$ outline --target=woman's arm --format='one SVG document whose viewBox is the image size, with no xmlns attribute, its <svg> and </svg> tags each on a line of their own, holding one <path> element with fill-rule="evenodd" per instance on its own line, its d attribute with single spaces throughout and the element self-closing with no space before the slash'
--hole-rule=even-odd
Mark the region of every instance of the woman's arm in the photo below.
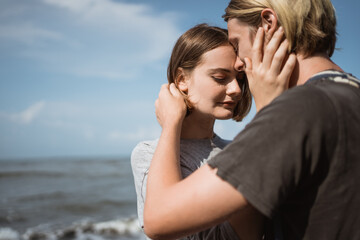
<svg viewBox="0 0 360 240">
<path fill-rule="evenodd" d="M 240 193 L 229 184 L 221 179 L 216 174 L 216 169 L 212 169 L 207 165 L 205 165 L 185 179 L 175 184 L 168 185 L 167 187 L 159 187 L 156 194 L 149 194 L 149 188 L 145 206 L 144 218 L 145 222 L 144 229 L 147 235 L 153 239 L 170 239 L 188 235 L 208 228 L 224 221 L 239 210 L 247 205 L 247 203 Z"/>
<path fill-rule="evenodd" d="M 246 201 L 239 192 L 216 175 L 216 170 L 212 169 L 206 165 L 182 181 L 181 180 L 179 161 L 179 142 L 182 118 L 187 111 L 182 96 L 173 84 L 168 88 L 167 84 L 162 87 L 157 104 L 157 110 L 167 108 L 167 111 L 157 111 L 157 115 L 162 125 L 163 130 L 153 157 L 149 173 L 147 188 L 147 194 L 144 213 L 144 229 L 146 234 L 153 239 L 163 239 L 175 238 L 201 231 L 230 219 L 230 223 L 239 236 L 246 237 L 245 239 L 259 239 L 262 220 L 262 216 L 252 206 L 248 205 Z M 239 229 L 239 224 L 244 227 Z M 177 113 L 172 113 L 172 111 L 178 111 Z M 178 109 L 184 109 L 180 111 L 176 110 Z"/>
</svg>

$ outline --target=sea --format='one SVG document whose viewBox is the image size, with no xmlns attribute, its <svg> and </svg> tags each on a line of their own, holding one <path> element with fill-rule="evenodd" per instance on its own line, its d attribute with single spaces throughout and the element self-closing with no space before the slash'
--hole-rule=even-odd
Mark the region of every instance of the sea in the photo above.
<svg viewBox="0 0 360 240">
<path fill-rule="evenodd" d="M 0 160 L 0 240 L 110 240 L 119 239 L 127 240 L 144 239 L 136 217 L 136 196 L 129 157 L 114 157 L 72 158 L 49 158 Z"/>
</svg>

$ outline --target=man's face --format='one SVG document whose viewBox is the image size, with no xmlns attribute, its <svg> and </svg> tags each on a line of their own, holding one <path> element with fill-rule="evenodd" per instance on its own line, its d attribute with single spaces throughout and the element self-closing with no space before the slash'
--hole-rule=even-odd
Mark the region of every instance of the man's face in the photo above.
<svg viewBox="0 0 360 240">
<path fill-rule="evenodd" d="M 253 43 L 253 40 L 255 36 L 255 32 L 251 30 L 251 27 L 247 24 L 243 23 L 238 20 L 234 18 L 228 20 L 228 22 L 227 27 L 228 25 L 229 41 L 230 43 L 233 47 L 236 52 L 237 56 L 237 59 L 234 66 L 237 71 L 243 71 L 245 66 L 244 63 L 244 58 L 247 57 L 251 58 L 251 51 Z"/>
</svg>

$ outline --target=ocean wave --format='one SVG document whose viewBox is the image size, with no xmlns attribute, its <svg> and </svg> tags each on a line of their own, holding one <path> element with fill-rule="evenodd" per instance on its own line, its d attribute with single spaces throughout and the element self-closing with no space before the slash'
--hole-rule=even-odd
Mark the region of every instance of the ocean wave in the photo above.
<svg viewBox="0 0 360 240">
<path fill-rule="evenodd" d="M 0 172 L 0 179 L 3 178 L 8 178 L 29 177 L 63 177 L 67 174 L 65 174 L 61 172 L 42 171 L 10 171 L 8 172 Z"/>
<path fill-rule="evenodd" d="M 0 228 L 0 240 L 18 240 L 20 238 L 19 233 L 14 230 L 10 228 Z"/>
<path fill-rule="evenodd" d="M 31 195 L 21 197 L 17 200 L 20 202 L 28 202 L 32 201 L 51 200 L 55 199 L 57 200 L 64 199 L 66 198 L 68 194 L 64 192 L 60 191 L 55 191 L 57 192 L 45 193 L 39 193 Z"/>
<path fill-rule="evenodd" d="M 106 173 L 108 172 L 103 173 L 95 172 L 75 172 L 77 171 L 71 172 L 64 172 L 44 170 L 46 171 L 27 170 L 29 171 L 16 171 L 0 172 L 0 179 L 11 178 L 50 178 L 48 179 L 55 178 L 78 178 L 80 177 L 84 179 L 92 179 L 90 180 L 97 179 L 123 179 L 128 177 L 132 177 L 131 173 L 127 172 L 114 172 Z"/>
<path fill-rule="evenodd" d="M 0 240 L 111 240 L 118 239 L 135 240 L 140 239 L 143 235 L 136 218 L 128 218 L 126 219 L 117 219 L 109 221 L 99 222 L 92 222 L 85 220 L 75 223 L 71 226 L 61 229 L 52 229 L 47 225 L 40 225 L 36 227 L 27 229 L 23 235 L 10 228 L 0 228 Z"/>
<path fill-rule="evenodd" d="M 58 211 L 88 215 L 86 214 L 92 213 L 101 212 L 102 209 L 111 206 L 109 207 L 114 207 L 119 209 L 134 205 L 134 201 L 128 201 L 124 200 L 120 201 L 110 200 L 100 200 L 102 201 L 92 202 L 65 202 L 58 204 L 54 204 L 54 208 Z"/>
</svg>

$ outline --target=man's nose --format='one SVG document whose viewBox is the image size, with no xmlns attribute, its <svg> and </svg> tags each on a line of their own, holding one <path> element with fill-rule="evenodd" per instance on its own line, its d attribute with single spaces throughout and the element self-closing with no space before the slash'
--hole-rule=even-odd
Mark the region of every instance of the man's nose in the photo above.
<svg viewBox="0 0 360 240">
<path fill-rule="evenodd" d="M 244 67 L 245 65 L 243 61 L 237 56 L 236 59 L 234 66 L 234 69 L 239 72 L 242 71 L 244 71 Z"/>
</svg>

